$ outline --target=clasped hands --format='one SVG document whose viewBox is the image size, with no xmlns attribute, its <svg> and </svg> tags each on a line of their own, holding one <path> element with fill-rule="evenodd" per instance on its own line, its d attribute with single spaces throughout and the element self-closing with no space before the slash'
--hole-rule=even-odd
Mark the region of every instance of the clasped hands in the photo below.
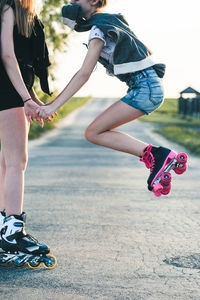
<svg viewBox="0 0 200 300">
<path fill-rule="evenodd" d="M 32 123 L 32 119 L 31 118 L 35 119 L 39 122 L 41 127 L 45 126 L 43 120 L 50 121 L 51 121 L 54 115 L 57 115 L 56 111 L 53 106 L 53 101 L 46 104 L 39 104 L 39 105 L 32 100 L 30 101 L 29 101 L 24 105 L 25 113 L 27 117 L 28 122 Z"/>
</svg>

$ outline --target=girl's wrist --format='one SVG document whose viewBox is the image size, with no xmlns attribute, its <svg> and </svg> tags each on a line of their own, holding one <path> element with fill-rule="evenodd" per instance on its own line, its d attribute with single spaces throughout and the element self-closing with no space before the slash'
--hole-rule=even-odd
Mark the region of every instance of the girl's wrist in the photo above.
<svg viewBox="0 0 200 300">
<path fill-rule="evenodd" d="M 51 108 L 54 112 L 58 110 L 59 107 L 58 106 L 56 103 L 57 102 L 52 102 L 54 103 L 50 104 Z"/>
<path fill-rule="evenodd" d="M 22 101 L 25 103 L 23 104 L 27 103 L 27 102 L 32 100 L 32 98 L 28 98 Z"/>
</svg>

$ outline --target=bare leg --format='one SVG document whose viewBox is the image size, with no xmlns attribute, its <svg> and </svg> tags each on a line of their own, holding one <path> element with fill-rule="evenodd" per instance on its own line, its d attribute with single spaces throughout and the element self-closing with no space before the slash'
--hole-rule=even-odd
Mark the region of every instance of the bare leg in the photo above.
<svg viewBox="0 0 200 300">
<path fill-rule="evenodd" d="M 3 156 L 3 151 L 1 151 L 1 161 L 0 178 L 0 211 L 6 210 L 5 209 L 4 193 L 4 189 L 5 175 L 6 169 L 4 155 Z"/>
<path fill-rule="evenodd" d="M 128 105 L 122 101 L 119 100 L 108 108 L 107 110 L 102 113 L 90 124 L 86 130 L 85 137 L 86 135 L 87 140 L 95 144 L 114 149 L 123 152 L 129 153 L 139 157 L 143 155 L 143 149 L 149 145 L 128 135 L 124 133 L 118 131 L 114 131 L 113 129 L 123 124 L 127 123 L 136 119 L 143 115 L 143 112 Z"/>
<path fill-rule="evenodd" d="M 27 144 L 28 126 L 26 118 L 24 112 L 24 108 L 14 108 L 6 110 L 0 112 L 0 129 L 1 145 L 4 157 L 5 162 L 4 181 L 3 192 L 5 204 L 6 214 L 8 216 L 14 214 L 18 215 L 22 213 L 23 200 L 24 188 L 24 172 L 26 168 L 27 160 Z"/>
</svg>

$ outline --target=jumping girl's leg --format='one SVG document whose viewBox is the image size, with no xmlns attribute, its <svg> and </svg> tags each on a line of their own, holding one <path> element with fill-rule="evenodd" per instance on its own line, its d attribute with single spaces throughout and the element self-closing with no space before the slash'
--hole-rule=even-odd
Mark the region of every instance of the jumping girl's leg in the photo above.
<svg viewBox="0 0 200 300">
<path fill-rule="evenodd" d="M 7 216 L 15 214 L 16 215 L 20 215 L 22 212 L 23 199 L 24 189 L 24 172 L 26 168 L 27 160 L 27 146 L 28 126 L 26 118 L 24 113 L 24 109 L 19 107 L 6 110 L 0 112 L 0 131 L 1 145 L 4 157 L 5 162 L 4 191 L 3 191 L 5 203 L 6 214 Z"/>
<path fill-rule="evenodd" d="M 149 145 L 128 135 L 124 133 L 117 131 L 112 130 L 121 125 L 134 120 L 145 114 L 142 111 L 138 110 L 119 100 L 102 113 L 90 124 L 86 130 L 85 135 L 88 141 L 106 147 L 131 154 L 139 157 L 143 155 L 144 148 Z"/>
</svg>

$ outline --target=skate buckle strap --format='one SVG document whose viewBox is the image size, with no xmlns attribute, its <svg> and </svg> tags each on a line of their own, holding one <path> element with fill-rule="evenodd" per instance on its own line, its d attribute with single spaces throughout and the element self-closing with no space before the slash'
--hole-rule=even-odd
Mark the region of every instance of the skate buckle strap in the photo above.
<svg viewBox="0 0 200 300">
<path fill-rule="evenodd" d="M 155 160 L 153 154 L 151 153 L 152 145 L 149 145 L 146 149 L 146 150 L 143 155 L 141 159 L 139 160 L 142 162 L 144 162 L 147 168 L 150 169 L 150 173 L 152 173 L 155 163 Z"/>
<path fill-rule="evenodd" d="M 28 238 L 29 240 L 33 242 L 38 243 L 38 240 L 34 238 L 34 237 L 29 234 L 25 234 L 24 237 Z"/>
</svg>

